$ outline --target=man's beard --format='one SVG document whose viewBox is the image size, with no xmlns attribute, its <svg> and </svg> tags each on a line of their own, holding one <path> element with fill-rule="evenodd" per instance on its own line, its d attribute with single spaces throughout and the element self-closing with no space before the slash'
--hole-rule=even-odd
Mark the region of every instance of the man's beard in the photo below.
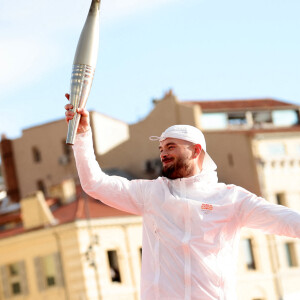
<svg viewBox="0 0 300 300">
<path fill-rule="evenodd" d="M 190 176 L 191 172 L 191 166 L 189 166 L 186 160 L 182 159 L 178 159 L 178 161 L 173 164 L 169 166 L 163 166 L 162 171 L 162 175 L 170 179 L 174 179 L 186 177 Z"/>
</svg>

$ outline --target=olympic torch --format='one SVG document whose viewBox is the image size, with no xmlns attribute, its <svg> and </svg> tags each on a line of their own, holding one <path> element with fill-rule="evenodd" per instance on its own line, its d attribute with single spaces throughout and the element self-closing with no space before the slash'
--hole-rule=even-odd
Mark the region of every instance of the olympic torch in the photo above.
<svg viewBox="0 0 300 300">
<path fill-rule="evenodd" d="M 84 108 L 88 98 L 94 75 L 98 55 L 99 35 L 99 24 L 100 0 L 92 0 L 89 12 L 87 17 L 78 42 L 73 64 L 70 88 L 70 102 L 73 106 L 73 110 L 75 114 L 73 119 L 69 121 L 66 144 L 73 145 L 75 140 L 76 135 L 81 115 L 77 113 L 77 108 Z"/>
</svg>

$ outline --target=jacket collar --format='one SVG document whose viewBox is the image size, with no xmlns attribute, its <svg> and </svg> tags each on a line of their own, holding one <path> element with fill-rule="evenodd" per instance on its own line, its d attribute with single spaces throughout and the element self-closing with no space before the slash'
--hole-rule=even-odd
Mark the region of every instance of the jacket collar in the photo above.
<svg viewBox="0 0 300 300">
<path fill-rule="evenodd" d="M 215 171 L 201 171 L 201 172 L 195 175 L 190 177 L 186 177 L 175 179 L 169 179 L 165 177 L 162 177 L 163 179 L 172 185 L 177 185 L 183 182 L 189 185 L 195 183 L 209 185 L 213 184 L 217 184 L 218 182 L 217 172 Z"/>
</svg>

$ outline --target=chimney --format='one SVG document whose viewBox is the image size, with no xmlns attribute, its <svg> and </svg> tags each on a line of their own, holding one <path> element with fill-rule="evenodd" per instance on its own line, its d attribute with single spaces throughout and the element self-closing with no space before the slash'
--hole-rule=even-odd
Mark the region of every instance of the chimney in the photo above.
<svg viewBox="0 0 300 300">
<path fill-rule="evenodd" d="M 59 198 L 62 204 L 67 204 L 73 202 L 75 199 L 76 201 L 76 187 L 75 183 L 73 179 L 67 179 L 69 180 L 65 180 L 59 184 L 52 186 L 49 191 L 51 197 L 55 198 Z"/>
<path fill-rule="evenodd" d="M 33 194 L 21 200 L 21 211 L 24 229 L 29 229 L 42 226 L 54 225 L 58 223 L 57 222 L 48 206 L 46 202 L 43 193 L 40 191 L 38 191 Z"/>
</svg>

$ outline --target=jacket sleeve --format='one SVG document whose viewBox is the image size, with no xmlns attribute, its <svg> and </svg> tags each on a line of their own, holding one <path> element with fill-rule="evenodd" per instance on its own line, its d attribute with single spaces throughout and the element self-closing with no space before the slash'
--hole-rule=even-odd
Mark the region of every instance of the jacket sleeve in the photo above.
<svg viewBox="0 0 300 300">
<path fill-rule="evenodd" d="M 273 234 L 288 236 L 289 237 L 300 238 L 300 214 L 297 212 L 287 207 L 280 205 L 273 204 L 269 202 L 264 199 L 253 194 L 240 187 L 236 187 L 236 194 L 238 201 L 240 205 L 239 210 L 239 222 L 241 226 L 262 230 L 266 233 Z"/>
<path fill-rule="evenodd" d="M 133 214 L 142 215 L 144 203 L 142 190 L 143 180 L 134 180 L 130 181 L 125 178 L 117 176 L 109 176 L 102 171 L 95 157 L 92 140 L 92 135 L 91 130 L 85 133 L 77 135 L 75 143 L 73 147 L 76 164 L 77 169 L 81 185 L 84 191 L 93 198 L 97 199 L 106 204 L 120 210 L 126 211 Z"/>
</svg>

